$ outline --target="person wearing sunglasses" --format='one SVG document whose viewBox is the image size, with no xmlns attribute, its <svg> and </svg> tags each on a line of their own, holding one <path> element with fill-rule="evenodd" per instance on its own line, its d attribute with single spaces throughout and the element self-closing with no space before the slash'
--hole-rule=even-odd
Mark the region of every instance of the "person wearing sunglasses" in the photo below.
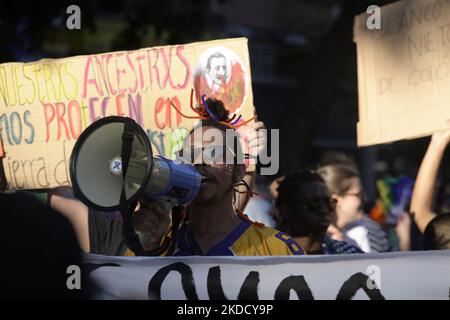
<svg viewBox="0 0 450 320">
<path fill-rule="evenodd" d="M 187 256 L 197 255 L 222 256 L 303 255 L 303 250 L 292 238 L 282 232 L 251 221 L 236 206 L 234 200 L 241 192 L 239 188 L 245 175 L 245 159 L 235 128 L 226 125 L 230 120 L 228 113 L 221 101 L 209 98 L 206 102 L 210 116 L 203 114 L 202 119 L 191 131 L 177 155 L 178 161 L 193 165 L 202 176 L 201 187 L 196 197 L 188 207 L 181 211 L 177 218 L 181 223 L 171 219 L 170 213 L 156 202 L 149 199 L 141 198 L 132 219 L 135 230 L 139 231 L 139 236 L 147 254 L 155 256 L 160 255 Z M 75 199 L 65 199 L 60 195 L 56 194 L 49 199 L 52 206 L 71 218 L 79 238 L 80 244 L 84 251 L 97 254 L 124 256 L 133 256 L 134 252 L 126 246 L 122 233 L 122 222 L 105 218 L 104 214 L 88 208 Z"/>
<path fill-rule="evenodd" d="M 336 201 L 336 209 L 332 221 L 332 227 L 341 232 L 346 241 L 356 243 L 359 248 L 367 253 L 392 251 L 393 247 L 389 241 L 386 233 L 379 224 L 367 216 L 363 211 L 364 196 L 358 171 L 352 164 L 337 163 L 324 165 L 317 170 L 325 182 L 331 195 Z"/>
<path fill-rule="evenodd" d="M 286 175 L 279 185 L 277 192 L 276 204 L 278 211 L 277 219 L 279 224 L 278 228 L 284 231 L 295 239 L 298 244 L 309 254 L 340 254 L 363 253 L 359 248 L 344 241 L 334 240 L 330 238 L 326 235 L 336 204 L 336 200 L 332 198 L 323 179 L 315 171 L 301 170 L 297 170 Z"/>
<path fill-rule="evenodd" d="M 177 235 L 175 251 L 171 254 L 177 256 L 204 255 L 222 256 L 227 255 L 245 256 L 264 255 L 303 255 L 303 249 L 291 238 L 282 232 L 251 221 L 233 205 L 237 192 L 237 186 L 242 183 L 245 172 L 245 157 L 235 130 L 221 123 L 228 120 L 228 112 L 220 100 L 209 99 L 205 101 L 209 110 L 215 117 L 201 120 L 199 124 L 193 128 L 185 140 L 182 148 L 177 154 L 178 161 L 189 164 L 194 165 L 199 173 L 203 176 L 199 193 L 187 209 L 187 217 L 181 226 Z M 164 234 L 156 232 L 149 222 L 154 221 L 159 217 L 168 216 L 155 204 L 149 204 L 149 206 L 136 215 L 135 226 L 137 230 L 151 234 L 155 240 L 154 246 L 158 246 Z"/>
</svg>

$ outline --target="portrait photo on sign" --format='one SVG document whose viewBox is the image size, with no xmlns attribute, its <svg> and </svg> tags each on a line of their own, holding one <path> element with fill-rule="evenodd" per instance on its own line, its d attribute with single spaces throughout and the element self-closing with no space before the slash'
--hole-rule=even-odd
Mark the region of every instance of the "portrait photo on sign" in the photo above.
<svg viewBox="0 0 450 320">
<path fill-rule="evenodd" d="M 238 113 L 245 100 L 247 92 L 246 74 L 245 65 L 239 56 L 231 50 L 222 46 L 215 46 L 207 49 L 201 54 L 195 66 L 194 81 L 197 102 L 201 104 L 201 96 L 205 95 L 210 98 L 220 99 L 231 113 Z"/>
</svg>

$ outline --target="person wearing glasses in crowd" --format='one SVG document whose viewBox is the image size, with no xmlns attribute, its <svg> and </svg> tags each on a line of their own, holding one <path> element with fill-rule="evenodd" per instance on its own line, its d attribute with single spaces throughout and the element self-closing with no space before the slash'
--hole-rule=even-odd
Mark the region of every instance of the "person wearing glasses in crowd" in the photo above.
<svg viewBox="0 0 450 320">
<path fill-rule="evenodd" d="M 179 160 L 194 165 L 202 176 L 201 187 L 196 197 L 183 213 L 181 226 L 173 228 L 169 213 L 156 202 L 143 198 L 139 200 L 139 204 L 132 218 L 135 230 L 138 231 L 145 251 L 152 255 L 166 255 L 185 256 L 198 255 L 221 256 L 300 255 L 305 251 L 290 237 L 282 232 L 251 221 L 232 204 L 245 173 L 245 168 L 242 151 L 236 131 L 225 124 L 230 122 L 228 112 L 220 100 L 208 99 L 206 103 L 210 116 L 200 121 L 185 139 L 183 148 L 178 154 Z M 135 255 L 126 245 L 122 235 L 122 221 L 107 219 L 104 214 L 88 208 L 79 201 L 67 199 L 55 194 L 50 199 L 50 203 L 53 207 L 69 217 L 77 232 L 81 246 L 85 252 L 109 255 Z M 163 246 L 167 243 L 171 243 L 168 249 Z"/>
<path fill-rule="evenodd" d="M 392 251 L 392 247 L 388 240 L 386 233 L 379 224 L 364 214 L 363 207 L 364 195 L 360 180 L 358 171 L 354 166 L 347 164 L 331 164 L 320 167 L 317 171 L 325 182 L 333 198 L 336 202 L 336 207 L 335 214 L 332 218 L 332 223 L 328 231 L 336 239 L 342 239 L 348 242 L 353 242 L 363 251 L 367 253 Z"/>
<path fill-rule="evenodd" d="M 332 239 L 326 234 L 335 210 L 336 200 L 331 195 L 324 181 L 318 173 L 308 170 L 297 170 L 286 175 L 280 183 L 277 189 L 277 195 L 276 204 L 278 211 L 277 215 L 278 225 L 278 229 L 285 231 L 288 235 L 292 236 L 301 247 L 309 254 L 341 254 L 364 253 L 357 247 L 347 242 Z"/>
</svg>

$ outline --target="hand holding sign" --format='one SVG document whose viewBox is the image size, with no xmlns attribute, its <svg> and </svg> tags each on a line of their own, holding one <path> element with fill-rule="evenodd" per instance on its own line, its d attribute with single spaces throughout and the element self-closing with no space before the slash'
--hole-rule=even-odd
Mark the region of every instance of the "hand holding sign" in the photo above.
<svg viewBox="0 0 450 320">
<path fill-rule="evenodd" d="M 261 121 L 254 122 L 250 122 L 250 123 L 238 128 L 237 131 L 241 139 L 241 143 L 243 147 L 243 152 L 249 155 L 247 163 L 247 171 L 254 171 L 254 165 L 256 165 L 257 157 L 265 150 L 267 142 L 267 136 L 264 123 Z"/>
<path fill-rule="evenodd" d="M 447 121 L 449 125 L 449 128 L 442 130 L 436 131 L 438 132 L 433 133 L 431 140 L 431 142 L 434 146 L 435 145 L 441 146 L 445 148 L 448 144 L 450 141 L 450 119 L 447 120 Z"/>
</svg>

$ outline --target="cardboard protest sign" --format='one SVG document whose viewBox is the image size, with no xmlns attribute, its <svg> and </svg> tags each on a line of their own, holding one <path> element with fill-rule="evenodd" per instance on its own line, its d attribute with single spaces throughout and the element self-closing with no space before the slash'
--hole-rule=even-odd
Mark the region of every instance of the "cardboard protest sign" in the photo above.
<svg viewBox="0 0 450 320">
<path fill-rule="evenodd" d="M 374 299 L 431 299 L 448 300 L 450 280 L 450 251 L 440 251 L 371 254 L 259 257 L 113 257 L 95 255 L 86 255 L 84 262 L 85 272 L 89 272 L 89 278 L 97 284 L 98 289 L 96 299 L 138 299 L 223 300 L 227 299 L 252 300 L 280 300 L 291 299 L 295 300 Z"/>
<path fill-rule="evenodd" d="M 77 138 L 86 127 L 99 118 L 111 115 L 128 116 L 138 122 L 146 131 L 151 141 L 154 154 L 172 158 L 196 120 L 184 118 L 173 108 L 172 103 L 185 114 L 194 115 L 190 107 L 191 89 L 195 89 L 194 105 L 201 103 L 201 95 L 221 99 L 230 112 L 242 116 L 241 121 L 249 120 L 254 113 L 247 39 L 237 38 L 188 44 L 148 48 L 131 51 L 114 52 L 50 60 L 46 59 L 30 63 L 8 63 L 0 65 L 0 123 L 1 145 L 0 155 L 4 150 L 3 166 L 9 189 L 41 189 L 70 184 L 68 167 L 71 151 Z"/>
<path fill-rule="evenodd" d="M 361 14 L 355 18 L 354 31 L 354 40 L 357 46 L 358 87 L 359 95 L 359 121 L 357 125 L 358 146 L 366 146 L 429 135 L 434 131 L 448 127 L 447 120 L 450 115 L 450 0 L 409 0 L 394 3 L 381 8 L 381 29 L 369 30 L 366 24 L 369 14 Z"/>
</svg>

